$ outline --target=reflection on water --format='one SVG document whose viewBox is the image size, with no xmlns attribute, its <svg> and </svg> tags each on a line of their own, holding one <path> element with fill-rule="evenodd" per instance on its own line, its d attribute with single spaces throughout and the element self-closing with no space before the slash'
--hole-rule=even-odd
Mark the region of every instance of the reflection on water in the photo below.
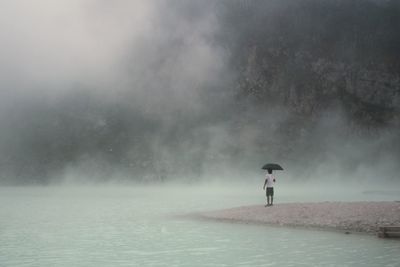
<svg viewBox="0 0 400 267">
<path fill-rule="evenodd" d="M 171 215 L 196 211 L 259 203 L 264 201 L 262 193 L 242 188 L 226 188 L 222 190 L 210 188 L 182 187 L 106 187 L 90 188 L 50 187 L 46 188 L 0 188 L 0 266 L 399 266 L 400 258 L 400 241 L 379 239 L 372 236 L 354 235 L 317 231 L 201 221 L 200 222 Z M 301 199 L 301 195 L 290 197 L 282 191 L 281 202 Z"/>
</svg>

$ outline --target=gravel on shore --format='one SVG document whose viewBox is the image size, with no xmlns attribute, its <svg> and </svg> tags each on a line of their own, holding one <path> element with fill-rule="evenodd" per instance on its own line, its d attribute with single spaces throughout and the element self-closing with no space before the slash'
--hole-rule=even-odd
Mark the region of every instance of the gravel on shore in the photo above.
<svg viewBox="0 0 400 267">
<path fill-rule="evenodd" d="M 333 202 L 311 203 L 291 203 L 275 204 L 272 206 L 266 207 L 262 205 L 246 206 L 214 211 L 204 212 L 195 215 L 201 218 L 233 222 L 273 225 L 312 228 L 332 230 L 348 232 L 358 232 L 375 234 L 380 226 L 400 226 L 400 202 L 394 201 L 392 202 Z"/>
</svg>

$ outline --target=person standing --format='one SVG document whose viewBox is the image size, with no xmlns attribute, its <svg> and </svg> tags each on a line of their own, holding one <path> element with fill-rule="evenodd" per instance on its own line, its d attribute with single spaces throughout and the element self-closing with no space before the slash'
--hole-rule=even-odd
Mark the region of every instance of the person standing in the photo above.
<svg viewBox="0 0 400 267">
<path fill-rule="evenodd" d="M 274 176 L 272 174 L 272 169 L 267 169 L 268 172 L 267 173 L 265 178 L 265 182 L 263 188 L 264 191 L 266 188 L 267 205 L 266 203 L 265 207 L 274 205 L 273 204 L 274 188 L 273 186 L 276 180 Z"/>
</svg>

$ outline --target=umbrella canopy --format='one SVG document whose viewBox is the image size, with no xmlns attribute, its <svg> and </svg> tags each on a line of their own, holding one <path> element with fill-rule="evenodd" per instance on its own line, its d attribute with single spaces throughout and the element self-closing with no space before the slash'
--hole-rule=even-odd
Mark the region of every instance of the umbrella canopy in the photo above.
<svg viewBox="0 0 400 267">
<path fill-rule="evenodd" d="M 269 170 L 283 170 L 283 168 L 278 164 L 272 163 L 268 163 L 266 164 L 261 168 L 265 170 L 271 169 Z"/>
</svg>

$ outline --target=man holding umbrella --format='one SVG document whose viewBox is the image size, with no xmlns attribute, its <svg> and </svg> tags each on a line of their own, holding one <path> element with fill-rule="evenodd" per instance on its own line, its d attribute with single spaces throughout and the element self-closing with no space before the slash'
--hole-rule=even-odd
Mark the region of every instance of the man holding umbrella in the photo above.
<svg viewBox="0 0 400 267">
<path fill-rule="evenodd" d="M 263 189 L 264 191 L 266 188 L 267 205 L 266 203 L 265 207 L 274 205 L 273 204 L 274 188 L 273 186 L 276 181 L 275 177 L 272 175 L 272 171 L 275 170 L 283 170 L 283 169 L 280 165 L 276 164 L 270 164 L 272 163 L 262 166 L 264 167 L 262 168 L 267 170 L 267 175 L 266 173 Z"/>
</svg>

